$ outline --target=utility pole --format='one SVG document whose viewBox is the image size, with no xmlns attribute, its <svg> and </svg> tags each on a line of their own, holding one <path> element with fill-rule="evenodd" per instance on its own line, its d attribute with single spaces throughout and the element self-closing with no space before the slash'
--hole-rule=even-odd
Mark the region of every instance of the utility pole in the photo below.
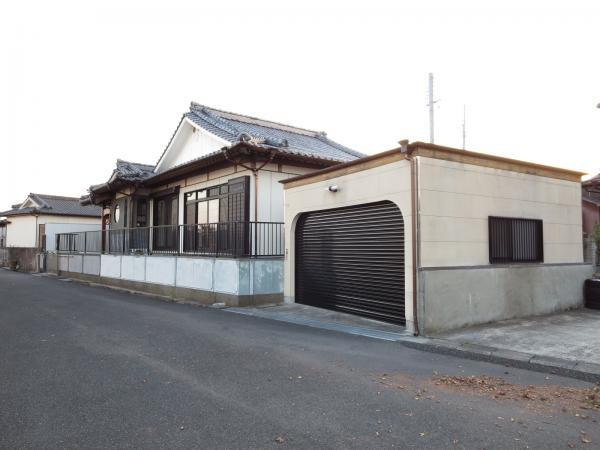
<svg viewBox="0 0 600 450">
<path fill-rule="evenodd" d="M 429 83 L 428 102 L 427 106 L 429 107 L 430 134 L 430 143 L 434 143 L 434 104 L 438 102 L 438 100 L 434 100 L 434 93 L 433 88 L 434 90 L 433 79 L 433 73 L 429 73 Z"/>
<path fill-rule="evenodd" d="M 463 114 L 462 133 L 462 149 L 465 150 L 466 144 L 466 105 L 463 105 Z"/>
</svg>

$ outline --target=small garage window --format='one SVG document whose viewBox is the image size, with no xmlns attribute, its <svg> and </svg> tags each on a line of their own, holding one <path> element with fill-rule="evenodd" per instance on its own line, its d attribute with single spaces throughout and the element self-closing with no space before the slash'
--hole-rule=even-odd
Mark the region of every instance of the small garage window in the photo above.
<svg viewBox="0 0 600 450">
<path fill-rule="evenodd" d="M 543 220 L 519 218 L 495 217 L 489 216 L 489 257 L 490 263 L 536 263 L 543 262 Z"/>
</svg>

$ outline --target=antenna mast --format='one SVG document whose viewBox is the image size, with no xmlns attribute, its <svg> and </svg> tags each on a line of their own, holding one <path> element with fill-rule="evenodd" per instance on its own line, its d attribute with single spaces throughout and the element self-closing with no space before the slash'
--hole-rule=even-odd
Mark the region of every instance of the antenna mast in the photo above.
<svg viewBox="0 0 600 450">
<path fill-rule="evenodd" d="M 463 105 L 463 114 L 462 133 L 462 149 L 465 150 L 466 144 L 466 105 Z"/>
<path fill-rule="evenodd" d="M 429 73 L 429 80 L 428 103 L 429 111 L 430 133 L 430 143 L 434 143 L 434 104 L 438 102 L 438 100 L 434 100 L 434 93 L 433 88 L 434 90 L 433 79 L 433 73 Z"/>
</svg>

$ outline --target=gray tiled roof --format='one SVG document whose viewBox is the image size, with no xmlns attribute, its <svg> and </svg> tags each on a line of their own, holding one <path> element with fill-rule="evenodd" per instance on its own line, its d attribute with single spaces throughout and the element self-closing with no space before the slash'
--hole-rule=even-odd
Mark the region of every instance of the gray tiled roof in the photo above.
<svg viewBox="0 0 600 450">
<path fill-rule="evenodd" d="M 141 181 L 147 178 L 153 174 L 154 166 L 152 165 L 136 163 L 122 160 L 119 159 L 116 166 L 115 173 L 118 178 L 123 180 L 130 181 Z"/>
<path fill-rule="evenodd" d="M 55 215 L 78 216 L 100 217 L 101 213 L 101 208 L 97 206 L 81 206 L 79 198 L 30 193 L 28 197 L 41 206 L 37 208 L 33 207 L 23 208 L 14 208 L 8 211 L 0 212 L 0 216 L 9 216 L 29 214 L 33 213 Z"/>
<path fill-rule="evenodd" d="M 230 148 L 242 142 L 246 142 L 254 146 L 269 149 L 275 149 L 279 152 L 337 162 L 348 162 L 366 155 L 348 148 L 329 139 L 324 132 L 318 132 L 238 114 L 219 110 L 192 102 L 188 111 L 183 116 L 181 121 L 187 118 L 199 127 L 204 129 L 228 142 Z M 135 183 L 144 181 L 161 174 L 154 172 L 156 166 L 130 162 L 117 159 L 117 165 L 108 183 L 99 184 L 89 187 L 90 192 L 110 189 L 110 184 L 118 180 Z M 222 149 L 182 163 L 176 167 L 181 166 L 219 154 Z M 177 129 L 171 138 L 171 143 L 175 136 Z M 90 198 L 83 197 L 84 202 Z M 161 157 L 165 154 L 166 148 Z"/>
<path fill-rule="evenodd" d="M 185 115 L 190 121 L 212 133 L 233 144 L 245 141 L 264 146 L 277 148 L 281 152 L 343 162 L 354 160 L 365 155 L 335 142 L 329 139 L 324 132 L 318 132 L 238 114 L 219 110 L 195 103 L 192 103 L 189 111 Z"/>
</svg>

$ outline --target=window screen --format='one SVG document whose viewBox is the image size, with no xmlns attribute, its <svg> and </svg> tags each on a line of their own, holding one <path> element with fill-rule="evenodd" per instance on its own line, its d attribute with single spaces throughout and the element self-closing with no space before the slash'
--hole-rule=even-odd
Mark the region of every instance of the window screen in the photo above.
<svg viewBox="0 0 600 450">
<path fill-rule="evenodd" d="M 508 263 L 515 262 L 519 263 L 528 262 L 543 262 L 543 225 L 542 220 L 516 218 L 494 217 L 489 217 L 489 257 L 490 263 Z"/>
</svg>

